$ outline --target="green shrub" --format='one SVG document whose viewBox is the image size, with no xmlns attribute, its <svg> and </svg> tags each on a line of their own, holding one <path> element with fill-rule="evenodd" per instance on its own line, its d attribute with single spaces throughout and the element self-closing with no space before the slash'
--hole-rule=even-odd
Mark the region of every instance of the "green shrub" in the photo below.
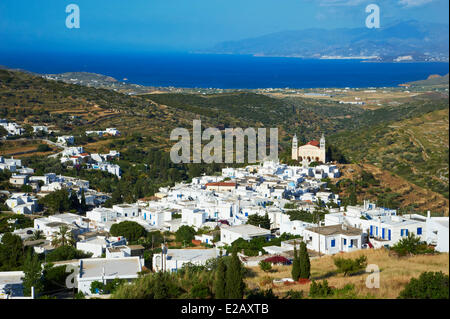
<svg viewBox="0 0 450 319">
<path fill-rule="evenodd" d="M 259 264 L 260 269 L 265 272 L 270 272 L 272 270 L 272 266 L 271 263 L 263 261 L 260 261 Z"/>
<path fill-rule="evenodd" d="M 176 241 L 179 242 L 186 244 L 189 244 L 194 239 L 196 232 L 194 228 L 186 225 L 182 225 L 176 232 Z"/>
<path fill-rule="evenodd" d="M 339 273 L 344 273 L 344 277 L 345 276 L 357 273 L 362 270 L 366 268 L 367 264 L 367 257 L 363 255 L 355 259 L 347 259 L 340 257 L 334 258 L 334 263 L 337 268 Z"/>
<path fill-rule="evenodd" d="M 414 255 L 428 253 L 434 253 L 434 250 L 425 243 L 421 242 L 420 238 L 411 233 L 405 238 L 403 238 L 390 248 L 398 254 L 398 255 L 403 256 L 410 254 Z"/>
<path fill-rule="evenodd" d="M 333 295 L 333 290 L 332 288 L 328 286 L 328 282 L 325 279 L 322 283 L 318 283 L 313 280 L 310 286 L 309 296 L 313 298 L 324 298 Z"/>
<path fill-rule="evenodd" d="M 400 293 L 398 299 L 449 299 L 449 276 L 441 272 L 424 272 L 417 279 L 413 277 L 410 281 Z"/>
<path fill-rule="evenodd" d="M 129 242 L 135 242 L 140 238 L 146 236 L 146 231 L 143 226 L 142 226 L 135 222 L 131 221 L 124 221 L 119 223 L 111 225 L 110 234 L 113 236 L 122 236 L 126 238 Z"/>
</svg>

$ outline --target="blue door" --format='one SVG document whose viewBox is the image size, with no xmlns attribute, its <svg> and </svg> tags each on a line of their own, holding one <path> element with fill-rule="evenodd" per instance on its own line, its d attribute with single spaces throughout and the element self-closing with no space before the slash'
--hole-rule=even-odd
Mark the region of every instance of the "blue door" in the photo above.
<svg viewBox="0 0 450 319">
<path fill-rule="evenodd" d="M 386 238 L 385 237 L 385 228 L 382 228 L 382 239 Z"/>
<path fill-rule="evenodd" d="M 373 227 L 371 224 L 370 229 L 370 235 L 373 236 Z"/>
<path fill-rule="evenodd" d="M 391 231 L 389 228 L 388 233 L 388 240 L 391 240 Z"/>
</svg>

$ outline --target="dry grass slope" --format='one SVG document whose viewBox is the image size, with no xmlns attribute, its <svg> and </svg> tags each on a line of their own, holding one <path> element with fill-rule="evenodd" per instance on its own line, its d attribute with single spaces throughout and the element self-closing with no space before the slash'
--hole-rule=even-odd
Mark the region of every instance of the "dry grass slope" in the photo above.
<svg viewBox="0 0 450 319">
<path fill-rule="evenodd" d="M 380 288 L 370 289 L 366 287 L 366 280 L 369 274 L 367 273 L 353 276 L 345 277 L 341 274 L 335 274 L 336 268 L 334 264 L 332 256 L 324 256 L 320 258 L 311 259 L 311 275 L 313 280 L 321 280 L 326 279 L 330 285 L 338 288 L 342 288 L 347 284 L 354 284 L 356 293 L 359 298 L 391 299 L 396 298 L 405 285 L 414 277 L 418 277 L 422 272 L 429 271 L 435 272 L 441 271 L 449 275 L 449 257 L 448 253 L 444 253 L 435 255 L 423 255 L 407 257 L 397 257 L 390 255 L 386 249 L 368 250 L 339 254 L 345 258 L 356 258 L 364 254 L 367 258 L 367 263 L 377 265 L 380 270 Z M 308 295 L 310 284 L 280 285 L 275 285 L 271 284 L 267 277 L 276 278 L 291 278 L 291 266 L 274 266 L 275 272 L 267 274 L 263 272 L 257 267 L 250 267 L 254 276 L 246 278 L 246 282 L 251 289 L 256 288 L 267 289 L 272 288 L 275 294 L 282 296 L 289 290 L 300 290 L 304 291 L 304 296 Z"/>
</svg>

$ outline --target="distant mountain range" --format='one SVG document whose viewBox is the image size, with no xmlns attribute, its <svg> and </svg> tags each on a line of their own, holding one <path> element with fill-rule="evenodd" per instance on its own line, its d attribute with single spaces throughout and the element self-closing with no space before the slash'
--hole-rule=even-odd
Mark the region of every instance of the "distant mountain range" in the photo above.
<svg viewBox="0 0 450 319">
<path fill-rule="evenodd" d="M 279 32 L 259 37 L 235 41 L 223 42 L 218 44 L 206 53 L 251 55 L 260 56 L 271 56 L 294 57 L 328 59 L 333 58 L 343 59 L 348 58 L 363 58 L 368 60 L 388 62 L 427 61 L 449 61 L 449 25 L 434 23 L 424 23 L 412 20 L 397 23 L 377 29 L 359 28 L 345 28 L 330 30 L 316 28 L 294 31 Z"/>
</svg>

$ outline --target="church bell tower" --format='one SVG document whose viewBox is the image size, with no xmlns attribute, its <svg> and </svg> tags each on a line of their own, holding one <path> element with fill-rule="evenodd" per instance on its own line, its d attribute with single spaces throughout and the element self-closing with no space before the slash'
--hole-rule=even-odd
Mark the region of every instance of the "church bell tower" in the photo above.
<svg viewBox="0 0 450 319">
<path fill-rule="evenodd" d="M 322 134 L 320 141 L 320 148 L 321 150 L 325 150 L 326 142 L 324 134 Z"/>
<path fill-rule="evenodd" d="M 292 159 L 294 160 L 298 160 L 298 140 L 296 134 L 295 134 L 292 141 Z"/>
</svg>

